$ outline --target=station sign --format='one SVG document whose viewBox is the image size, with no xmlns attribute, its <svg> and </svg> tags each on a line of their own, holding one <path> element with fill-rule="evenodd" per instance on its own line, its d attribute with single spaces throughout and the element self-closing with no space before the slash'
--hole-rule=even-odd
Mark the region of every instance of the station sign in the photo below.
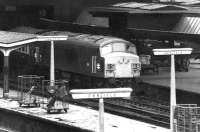
<svg viewBox="0 0 200 132">
<path fill-rule="evenodd" d="M 130 95 L 132 91 L 132 89 L 130 88 L 116 88 L 110 89 L 106 88 L 102 88 L 100 89 L 75 89 L 70 91 L 70 94 L 71 92 L 73 98 L 76 99 L 82 99 L 97 98 L 111 98 L 126 97 L 130 97 Z"/>
<path fill-rule="evenodd" d="M 104 98 L 113 98 L 126 97 L 130 97 L 130 93 L 131 95 L 132 89 L 130 88 L 97 88 L 99 89 L 95 88 L 97 89 L 76 89 L 70 90 L 70 94 L 71 93 L 73 98 L 76 99 L 83 99 L 98 98 L 99 100 L 99 132 L 104 132 L 104 102 Z"/>
<path fill-rule="evenodd" d="M 175 72 L 175 56 L 173 55 L 189 54 L 191 54 L 192 50 L 192 48 L 169 48 L 167 49 L 153 49 L 154 56 L 155 55 L 170 55 L 171 57 L 171 69 L 170 86 L 170 128 L 172 132 L 174 131 L 173 121 L 174 119 L 174 106 L 176 106 L 176 89 Z"/>
<path fill-rule="evenodd" d="M 37 36 L 37 40 L 40 41 L 56 41 L 67 40 L 68 38 L 68 36 L 60 35 L 56 35 L 54 36 Z"/>
<path fill-rule="evenodd" d="M 187 54 L 191 54 L 192 50 L 192 48 L 168 48 L 166 49 L 153 49 L 154 56 L 155 55 L 174 55 Z"/>
</svg>

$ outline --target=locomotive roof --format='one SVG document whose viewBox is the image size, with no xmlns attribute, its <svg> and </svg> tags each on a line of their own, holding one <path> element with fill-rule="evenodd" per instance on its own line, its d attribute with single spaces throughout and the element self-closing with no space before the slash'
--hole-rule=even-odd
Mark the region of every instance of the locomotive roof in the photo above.
<svg viewBox="0 0 200 132">
<path fill-rule="evenodd" d="M 113 41 L 122 41 L 127 42 L 127 41 L 120 38 L 108 36 L 98 35 L 87 34 L 81 33 L 77 33 L 65 31 L 48 31 L 44 29 L 37 29 L 37 28 L 21 26 L 22 27 L 17 27 L 13 29 L 9 30 L 12 31 L 24 33 L 29 33 L 42 35 L 46 36 L 47 35 L 53 36 L 58 35 L 66 35 L 68 36 L 68 40 L 66 41 L 78 41 L 82 43 L 78 43 L 76 44 L 87 46 L 93 46 L 97 47 L 102 46 L 109 43 Z"/>
<path fill-rule="evenodd" d="M 64 31 L 51 31 L 47 32 L 41 34 L 43 35 L 67 35 L 68 37 L 68 41 L 78 41 L 83 42 L 78 44 L 82 44 L 86 46 L 88 45 L 89 46 L 93 46 L 97 47 L 102 46 L 109 43 L 113 41 L 121 41 L 128 42 L 124 40 L 119 38 L 108 36 L 98 35 L 86 34 L 80 33 L 76 33 Z"/>
<path fill-rule="evenodd" d="M 35 34 L 39 34 L 40 32 L 44 32 L 44 29 L 39 29 L 31 27 L 19 26 L 20 27 L 16 27 L 14 28 L 9 30 L 9 31 L 14 32 L 26 33 Z"/>
</svg>

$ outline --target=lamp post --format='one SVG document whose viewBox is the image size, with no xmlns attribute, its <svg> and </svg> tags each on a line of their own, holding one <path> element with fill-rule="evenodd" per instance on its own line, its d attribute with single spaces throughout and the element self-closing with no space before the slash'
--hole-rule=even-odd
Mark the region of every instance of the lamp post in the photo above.
<svg viewBox="0 0 200 132">
<path fill-rule="evenodd" d="M 155 55 L 170 55 L 171 57 L 171 71 L 170 88 L 170 126 L 171 132 L 173 132 L 173 126 L 174 110 L 174 106 L 176 106 L 176 91 L 175 74 L 175 61 L 174 56 L 176 55 L 187 54 L 191 54 L 192 50 L 192 48 L 172 48 L 168 49 L 153 49 L 154 56 Z"/>
<path fill-rule="evenodd" d="M 58 35 L 54 36 L 40 36 L 36 37 L 38 38 L 38 41 L 49 41 L 51 42 L 50 51 L 50 82 L 53 82 L 49 84 L 53 86 L 54 85 L 53 83 L 55 79 L 55 64 L 54 59 L 55 61 L 54 54 L 54 41 L 63 41 L 68 39 L 68 36 Z"/>
</svg>

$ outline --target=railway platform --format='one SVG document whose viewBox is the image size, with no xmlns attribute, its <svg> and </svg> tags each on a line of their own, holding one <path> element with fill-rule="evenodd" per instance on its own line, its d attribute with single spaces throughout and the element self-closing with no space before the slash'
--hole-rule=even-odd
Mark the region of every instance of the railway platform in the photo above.
<svg viewBox="0 0 200 132">
<path fill-rule="evenodd" d="M 89 132 L 98 131 L 98 111 L 88 108 L 71 104 L 69 104 L 69 109 L 67 113 L 64 112 L 59 114 L 48 114 L 45 110 L 40 107 L 36 108 L 27 108 L 19 107 L 19 103 L 15 100 L 16 92 L 10 89 L 9 97 L 13 99 L 6 99 L 0 98 L 0 131 L 15 132 L 19 131 L 22 132 L 53 132 L 57 131 L 62 132 L 67 131 L 72 132 Z M 152 132 L 169 132 L 169 129 L 164 128 L 145 123 L 119 116 L 110 114 L 105 112 L 104 116 L 105 132 L 122 132 L 120 131 L 129 132 L 141 132 L 145 131 Z M 2 97 L 2 89 L 0 89 L 0 94 Z"/>
<path fill-rule="evenodd" d="M 199 94 L 200 94 L 200 87 L 199 89 L 200 81 L 200 65 L 199 63 L 197 67 L 197 65 L 192 65 L 190 66 L 190 70 L 187 72 L 176 72 L 176 89 L 192 93 Z M 141 75 L 141 78 L 142 82 L 148 83 L 154 85 L 162 86 L 166 87 L 170 87 L 170 68 L 159 68 L 159 74 L 153 74 L 149 72 L 148 74 Z M 161 86 L 160 88 L 162 88 Z"/>
</svg>

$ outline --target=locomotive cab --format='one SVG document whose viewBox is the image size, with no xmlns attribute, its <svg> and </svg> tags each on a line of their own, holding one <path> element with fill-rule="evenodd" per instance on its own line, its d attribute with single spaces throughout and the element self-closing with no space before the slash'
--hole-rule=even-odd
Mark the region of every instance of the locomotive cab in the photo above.
<svg viewBox="0 0 200 132">
<path fill-rule="evenodd" d="M 139 58 L 137 55 L 136 46 L 126 41 L 116 41 L 118 42 L 114 42 L 103 45 L 100 48 L 100 53 L 103 58 L 104 58 L 105 62 L 105 70 L 104 72 L 105 78 L 131 78 L 140 76 L 140 65 Z"/>
</svg>

